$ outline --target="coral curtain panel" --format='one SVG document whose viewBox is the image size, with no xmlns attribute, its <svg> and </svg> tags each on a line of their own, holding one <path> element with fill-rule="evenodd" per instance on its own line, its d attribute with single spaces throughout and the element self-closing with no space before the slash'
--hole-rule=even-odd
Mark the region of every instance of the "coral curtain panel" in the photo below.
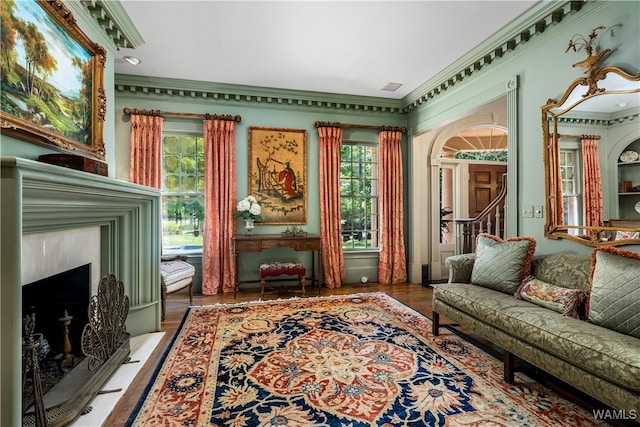
<svg viewBox="0 0 640 427">
<path fill-rule="evenodd" d="M 582 136 L 581 143 L 583 160 L 584 192 L 584 218 L 585 226 L 600 227 L 603 225 L 603 200 L 600 164 L 598 152 L 599 138 L 588 135 Z"/>
<path fill-rule="evenodd" d="M 564 224 L 564 205 L 562 185 L 562 177 L 560 171 L 559 149 L 560 141 L 556 147 L 553 143 L 551 137 L 548 142 L 549 172 L 549 183 L 556 183 L 555 203 L 553 202 L 549 204 L 551 210 L 556 209 L 556 212 L 550 212 L 551 217 L 556 217 L 556 224 L 560 225 Z M 549 192 L 553 191 L 550 187 Z"/>
<path fill-rule="evenodd" d="M 320 174 L 319 178 L 320 188 L 320 215 L 322 242 L 322 261 L 325 286 L 331 289 L 340 287 L 345 279 L 345 271 L 340 228 L 341 209 L 340 198 L 340 178 L 342 131 L 339 127 L 318 127 L 320 157 L 319 162 Z"/>
<path fill-rule="evenodd" d="M 205 211 L 203 237 L 202 277 L 202 293 L 208 295 L 225 292 L 231 292 L 235 291 L 236 276 L 235 259 L 233 255 L 232 238 L 235 234 L 236 222 L 233 216 L 236 204 L 235 124 L 234 120 L 204 120 L 205 190 Z"/>
<path fill-rule="evenodd" d="M 137 115 L 131 115 L 130 152 L 130 182 L 152 187 L 157 188 L 161 188 L 162 184 L 162 140 L 163 118 L 159 116 Z"/>
<path fill-rule="evenodd" d="M 380 193 L 379 198 L 380 220 L 380 250 L 378 270 L 378 280 L 380 284 L 404 283 L 407 279 L 405 250 L 403 230 L 403 169 L 400 143 L 403 132 L 382 130 L 379 135 L 379 168 L 380 172 L 379 179 Z"/>
</svg>

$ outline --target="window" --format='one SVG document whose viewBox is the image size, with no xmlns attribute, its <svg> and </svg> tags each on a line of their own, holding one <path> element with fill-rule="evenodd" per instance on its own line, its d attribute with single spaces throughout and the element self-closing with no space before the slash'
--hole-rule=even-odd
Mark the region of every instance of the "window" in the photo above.
<svg viewBox="0 0 640 427">
<path fill-rule="evenodd" d="M 162 163 L 163 167 L 162 208 L 163 244 L 163 252 L 201 251 L 203 242 L 202 234 L 204 213 L 204 139 L 201 137 L 172 135 L 163 137 Z"/>
<path fill-rule="evenodd" d="M 348 142 L 344 142 L 341 151 L 340 185 L 341 189 L 341 217 L 343 249 L 351 250 L 366 249 L 379 249 L 379 224 L 378 201 L 379 186 L 378 181 L 378 149 L 377 145 Z"/>
<path fill-rule="evenodd" d="M 582 216 L 581 214 L 582 208 L 580 202 L 582 198 L 580 192 L 580 180 L 578 163 L 579 159 L 579 155 L 578 150 L 570 149 L 561 149 L 559 153 L 560 165 L 560 172 L 563 200 L 564 220 L 564 224 L 580 225 Z M 577 234 L 580 230 L 570 229 L 568 233 Z"/>
</svg>

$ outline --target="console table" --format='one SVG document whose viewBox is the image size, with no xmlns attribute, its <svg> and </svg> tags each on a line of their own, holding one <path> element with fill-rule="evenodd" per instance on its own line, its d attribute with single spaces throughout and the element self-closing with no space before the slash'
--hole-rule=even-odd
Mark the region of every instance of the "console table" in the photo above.
<svg viewBox="0 0 640 427">
<path fill-rule="evenodd" d="M 309 251 L 313 252 L 311 269 L 312 275 L 308 280 L 311 280 L 312 285 L 319 284 L 316 272 L 316 257 L 320 263 L 321 241 L 320 235 L 309 234 L 305 236 L 300 236 L 284 237 L 279 234 L 257 234 L 248 236 L 239 234 L 232 237 L 233 245 L 233 252 L 236 259 L 236 293 L 241 283 L 256 283 L 260 280 L 242 281 L 238 281 L 237 260 L 238 253 L 250 253 L 261 252 L 264 250 L 282 248 L 290 248 L 299 251 Z"/>
</svg>

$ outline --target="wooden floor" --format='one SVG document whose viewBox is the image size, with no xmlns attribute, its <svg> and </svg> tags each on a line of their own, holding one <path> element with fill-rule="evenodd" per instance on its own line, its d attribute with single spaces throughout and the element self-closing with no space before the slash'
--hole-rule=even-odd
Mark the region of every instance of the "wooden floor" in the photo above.
<svg viewBox="0 0 640 427">
<path fill-rule="evenodd" d="M 167 313 L 161 329 L 166 333 L 162 341 L 133 382 L 110 416 L 103 425 L 108 426 L 123 426 L 133 410 L 151 377 L 154 370 L 181 322 L 189 303 L 188 294 L 184 291 L 167 296 Z M 346 285 L 341 288 L 332 290 L 324 288 L 320 289 L 319 296 L 351 294 L 369 292 L 385 292 L 427 316 L 431 316 L 432 296 L 432 287 L 416 284 L 382 285 L 373 283 L 366 284 Z M 194 295 L 193 304 L 200 305 L 241 302 L 258 300 L 260 296 L 260 288 L 248 288 L 239 292 L 234 300 L 234 294 L 206 295 Z M 301 296 L 300 292 L 293 290 L 293 286 L 287 285 L 283 290 L 276 288 L 277 292 L 265 293 L 262 299 L 266 300 Z M 306 296 L 318 296 L 318 288 L 307 286 Z"/>
</svg>

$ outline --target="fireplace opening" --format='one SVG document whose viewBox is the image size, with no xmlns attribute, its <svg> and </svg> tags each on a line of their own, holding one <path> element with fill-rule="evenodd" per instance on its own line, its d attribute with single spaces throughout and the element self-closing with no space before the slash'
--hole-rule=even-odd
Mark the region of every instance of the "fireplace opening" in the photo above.
<svg viewBox="0 0 640 427">
<path fill-rule="evenodd" d="M 78 357 L 81 353 L 81 339 L 83 328 L 88 322 L 88 306 L 91 294 L 91 285 L 90 281 L 91 265 L 88 264 L 33 282 L 22 287 L 22 311 L 23 317 L 30 314 L 35 313 L 35 333 L 41 333 L 51 348 L 49 358 L 63 353 L 65 325 L 61 318 L 65 317 L 65 312 L 72 317 L 68 326 L 68 335 L 73 354 Z"/>
<path fill-rule="evenodd" d="M 91 292 L 91 263 L 44 278 L 28 284 L 22 287 L 22 317 L 35 314 L 35 331 L 38 342 L 37 350 L 42 390 L 44 395 L 61 381 L 65 375 L 82 361 L 85 357 L 82 352 L 81 344 L 82 330 L 88 322 L 88 309 Z M 30 408 L 34 401 L 33 385 L 31 381 L 24 381 L 22 393 L 23 408 Z"/>
</svg>

